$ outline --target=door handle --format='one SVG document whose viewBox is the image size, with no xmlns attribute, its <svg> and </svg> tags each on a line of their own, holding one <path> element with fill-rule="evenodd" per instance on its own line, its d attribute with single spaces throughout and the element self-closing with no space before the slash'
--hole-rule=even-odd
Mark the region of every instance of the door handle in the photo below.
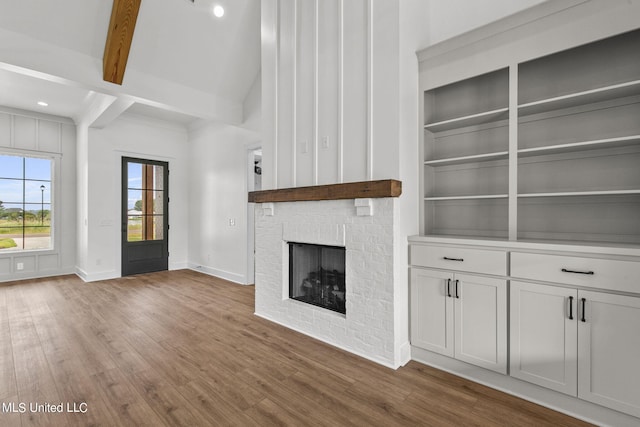
<svg viewBox="0 0 640 427">
<path fill-rule="evenodd" d="M 451 279 L 447 279 L 447 296 L 450 297 L 452 296 L 451 293 L 450 289 Z"/>
<path fill-rule="evenodd" d="M 572 320 L 574 319 L 573 314 L 573 301 L 574 297 L 573 296 L 569 296 L 569 319 Z"/>
<path fill-rule="evenodd" d="M 586 322 L 585 314 L 586 304 L 586 298 L 581 298 L 582 308 L 581 319 L 579 319 L 583 322 Z"/>
<path fill-rule="evenodd" d="M 456 279 L 455 282 L 455 298 L 460 298 L 458 288 L 459 282 L 460 281 Z"/>
</svg>

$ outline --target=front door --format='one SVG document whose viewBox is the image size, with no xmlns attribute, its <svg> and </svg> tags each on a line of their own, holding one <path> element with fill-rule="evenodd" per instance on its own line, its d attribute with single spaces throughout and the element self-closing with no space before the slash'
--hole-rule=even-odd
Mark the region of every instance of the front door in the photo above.
<svg viewBox="0 0 640 427">
<path fill-rule="evenodd" d="M 168 163 L 164 162 L 122 157 L 122 276 L 164 270 L 168 270 Z"/>
</svg>

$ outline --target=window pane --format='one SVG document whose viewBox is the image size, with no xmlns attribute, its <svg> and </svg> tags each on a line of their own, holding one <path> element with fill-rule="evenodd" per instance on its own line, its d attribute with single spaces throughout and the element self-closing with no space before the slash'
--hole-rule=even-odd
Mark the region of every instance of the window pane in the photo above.
<svg viewBox="0 0 640 427">
<path fill-rule="evenodd" d="M 137 215 L 135 216 L 128 216 L 127 235 L 127 239 L 129 242 L 138 241 L 142 241 L 142 234 L 143 220 L 142 216 Z"/>
<path fill-rule="evenodd" d="M 42 180 L 51 181 L 51 165 L 52 161 L 49 159 L 29 158 L 25 158 L 25 174 L 24 178 L 32 180 Z"/>
<path fill-rule="evenodd" d="M 154 191 L 151 195 L 153 198 L 153 214 L 158 214 L 162 215 L 164 213 L 164 209 L 163 202 L 164 192 L 162 191 Z"/>
<path fill-rule="evenodd" d="M 51 239 L 50 230 L 47 226 L 47 228 L 38 230 L 33 228 L 29 233 L 25 233 L 24 244 L 24 250 L 43 249 L 51 249 Z"/>
<path fill-rule="evenodd" d="M 139 163 L 133 163 L 129 162 L 127 167 L 128 179 L 127 187 L 131 188 L 140 189 L 142 188 L 142 169 L 143 165 Z"/>
<path fill-rule="evenodd" d="M 152 189 L 157 190 L 162 190 L 164 189 L 163 185 L 164 181 L 163 171 L 163 167 L 155 165 L 154 167 L 153 165 L 153 182 Z M 150 189 L 151 187 L 150 183 L 149 183 Z"/>
<path fill-rule="evenodd" d="M 142 213 L 143 209 L 142 190 L 134 190 L 128 189 L 128 196 L 127 209 L 131 215 L 138 215 Z"/>
<path fill-rule="evenodd" d="M 42 204 L 38 203 L 39 204 L 26 204 L 23 212 L 25 223 L 25 227 L 36 226 L 50 226 L 51 213 L 50 209 L 51 205 L 47 203 Z"/>
<path fill-rule="evenodd" d="M 50 182 L 34 181 L 24 181 L 25 186 L 24 190 L 25 200 L 26 203 L 40 203 L 42 202 L 47 203 L 51 203 L 51 196 L 50 192 L 51 184 Z"/>
<path fill-rule="evenodd" d="M 14 156 L 0 155 L 0 178 L 23 178 L 23 158 Z"/>
<path fill-rule="evenodd" d="M 164 216 L 154 216 L 153 219 L 153 240 L 163 240 L 164 236 Z"/>
<path fill-rule="evenodd" d="M 6 203 L 2 203 L 3 208 L 0 208 L 0 227 L 18 227 L 22 228 L 22 204 Z"/>
<path fill-rule="evenodd" d="M 23 180 L 7 179 L 0 179 L 0 200 L 5 206 L 9 203 L 22 203 L 23 197 Z"/>
</svg>

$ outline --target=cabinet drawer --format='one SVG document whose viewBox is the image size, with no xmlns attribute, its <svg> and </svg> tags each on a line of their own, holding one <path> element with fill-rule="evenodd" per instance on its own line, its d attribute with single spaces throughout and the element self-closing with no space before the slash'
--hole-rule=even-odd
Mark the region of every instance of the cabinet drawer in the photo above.
<svg viewBox="0 0 640 427">
<path fill-rule="evenodd" d="M 513 277 L 575 285 L 627 292 L 640 293 L 640 262 L 587 258 L 556 255 L 511 252 L 511 276 Z"/>
<path fill-rule="evenodd" d="M 410 261 L 413 266 L 417 266 L 428 267 L 461 271 L 504 276 L 506 275 L 507 259 L 506 252 L 502 251 L 450 247 L 415 245 L 411 245 L 410 254 Z"/>
</svg>

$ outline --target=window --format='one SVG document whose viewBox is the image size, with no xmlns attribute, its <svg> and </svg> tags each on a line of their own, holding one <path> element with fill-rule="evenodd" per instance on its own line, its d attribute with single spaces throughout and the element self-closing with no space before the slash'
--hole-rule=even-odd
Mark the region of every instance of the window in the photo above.
<svg viewBox="0 0 640 427">
<path fill-rule="evenodd" d="M 0 252 L 9 251 L 48 249 L 52 248 L 51 228 L 52 212 L 52 159 L 0 154 Z"/>
<path fill-rule="evenodd" d="M 128 195 L 127 212 L 128 221 L 127 232 L 127 241 L 131 242 L 164 239 L 164 166 L 151 163 L 145 163 L 141 160 L 132 160 L 127 162 L 127 191 Z"/>
</svg>

